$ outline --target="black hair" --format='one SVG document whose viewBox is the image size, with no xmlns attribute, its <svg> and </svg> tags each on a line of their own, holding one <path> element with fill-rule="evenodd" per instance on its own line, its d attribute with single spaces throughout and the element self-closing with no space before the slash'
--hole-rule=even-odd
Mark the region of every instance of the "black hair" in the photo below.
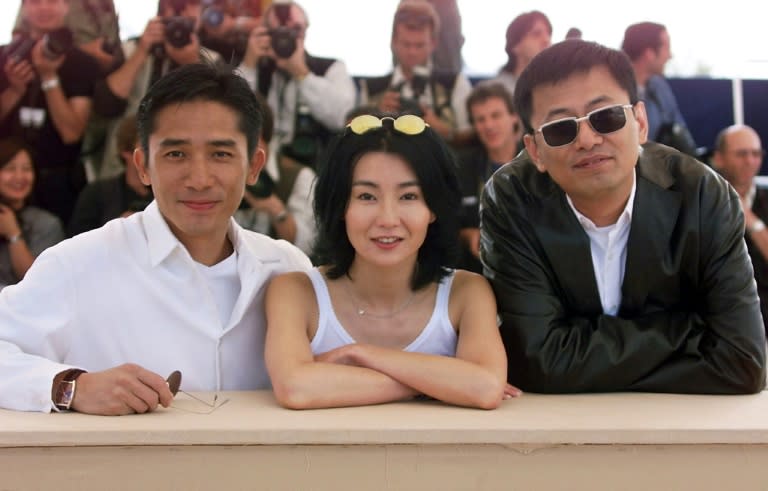
<svg viewBox="0 0 768 491">
<path fill-rule="evenodd" d="M 149 90 L 141 101 L 137 115 L 137 126 L 140 143 L 145 154 L 149 154 L 149 136 L 153 132 L 156 115 L 167 106 L 197 101 L 207 101 L 219 103 L 233 110 L 238 116 L 238 127 L 246 138 L 247 143 L 248 159 L 251 159 L 257 146 L 263 118 L 262 107 L 258 102 L 253 91 L 245 80 L 233 72 L 231 67 L 220 67 L 206 63 L 196 63 L 182 66 L 171 71 L 156 82 Z"/>
<path fill-rule="evenodd" d="M 351 193 L 352 178 L 355 167 L 363 155 L 372 152 L 384 152 L 401 157 L 411 168 L 416 175 L 427 206 L 436 218 L 428 227 L 425 239 L 418 252 L 417 265 L 411 279 L 411 287 L 415 290 L 421 288 L 446 276 L 459 257 L 458 233 L 459 229 L 458 211 L 461 205 L 461 193 L 456 171 L 455 158 L 440 136 L 428 127 L 419 135 L 406 135 L 392 128 L 386 119 L 383 127 L 368 131 L 361 135 L 356 135 L 348 128 L 335 137 L 319 166 L 314 198 L 314 209 L 318 232 L 314 251 L 319 264 L 330 266 L 327 272 L 329 278 L 338 278 L 347 274 L 355 256 L 355 251 L 347 235 L 345 216 Z"/>
<path fill-rule="evenodd" d="M 633 61 L 637 60 L 647 49 L 651 49 L 657 53 L 661 47 L 661 34 L 666 31 L 666 27 L 662 24 L 650 22 L 642 22 L 636 24 L 630 25 L 625 31 L 624 37 L 621 48 L 628 56 Z"/>
<path fill-rule="evenodd" d="M 534 132 L 530 121 L 532 110 L 532 92 L 538 86 L 556 84 L 577 73 L 585 73 L 595 67 L 600 66 L 606 67 L 618 85 L 627 92 L 631 104 L 635 104 L 638 100 L 637 87 L 634 72 L 627 56 L 623 52 L 606 47 L 597 43 L 575 39 L 569 39 L 553 45 L 539 53 L 523 71 L 516 84 L 514 96 L 514 105 L 523 123 L 526 133 Z"/>
<path fill-rule="evenodd" d="M 517 65 L 517 57 L 513 50 L 520 42 L 533 28 L 538 21 L 544 22 L 550 35 L 552 34 L 552 24 L 544 13 L 534 10 L 519 15 L 512 20 L 508 26 L 506 32 L 506 43 L 505 50 L 509 59 L 501 71 L 510 72 L 515 72 Z"/>
</svg>

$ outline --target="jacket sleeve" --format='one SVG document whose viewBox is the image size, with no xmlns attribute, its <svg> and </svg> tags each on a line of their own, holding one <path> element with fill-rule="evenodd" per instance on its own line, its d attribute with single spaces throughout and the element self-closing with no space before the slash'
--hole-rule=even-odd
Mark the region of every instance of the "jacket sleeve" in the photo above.
<svg viewBox="0 0 768 491">
<path fill-rule="evenodd" d="M 531 201 L 519 182 L 506 176 L 493 176 L 483 195 L 481 214 L 481 251 L 486 273 L 495 291 L 502 323 L 500 329 L 508 356 L 509 382 L 531 392 L 594 392 L 631 390 L 686 393 L 752 393 L 763 389 L 765 377 L 765 340 L 751 268 L 742 239 L 743 219 L 737 199 L 722 185 L 706 190 L 716 194 L 703 200 L 701 214 L 708 222 L 701 224 L 699 278 L 689 287 L 696 289 L 697 305 L 687 308 L 648 302 L 638 314 L 629 317 L 587 314 L 567 305 L 561 283 L 539 243 L 525 208 Z M 665 268 L 667 263 L 647 266 Z"/>
</svg>

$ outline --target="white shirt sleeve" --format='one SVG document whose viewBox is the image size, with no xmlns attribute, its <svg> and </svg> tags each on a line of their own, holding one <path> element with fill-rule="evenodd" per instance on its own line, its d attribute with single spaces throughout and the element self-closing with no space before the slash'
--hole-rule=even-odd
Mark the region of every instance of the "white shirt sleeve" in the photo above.
<svg viewBox="0 0 768 491">
<path fill-rule="evenodd" d="M 459 73 L 456 78 L 455 84 L 452 92 L 451 103 L 455 115 L 457 130 L 460 131 L 469 130 L 471 127 L 466 107 L 466 100 L 472 89 L 471 83 L 465 74 Z"/>
<path fill-rule="evenodd" d="M 314 187 L 316 176 L 313 170 L 305 166 L 297 175 L 292 189 L 286 205 L 293 216 L 297 227 L 294 243 L 298 248 L 308 254 L 311 252 L 312 246 L 316 236 L 316 229 L 313 209 Z"/>
<path fill-rule="evenodd" d="M 299 91 L 301 98 L 309 107 L 314 118 L 320 122 L 330 130 L 335 131 L 343 128 L 346 115 L 354 106 L 356 98 L 356 90 L 354 82 L 347 70 L 346 66 L 342 61 L 336 60 L 328 69 L 322 77 L 311 73 L 298 83 Z"/>
<path fill-rule="evenodd" d="M 75 302 L 72 276 L 54 254 L 45 251 L 36 260 L 21 283 L 4 289 L 0 295 L 0 407 L 17 410 L 46 412 L 55 409 L 51 397 L 52 381 L 57 373 L 73 367 L 53 361 L 63 359 L 71 341 L 77 337 L 71 333 L 76 320 L 73 308 Z"/>
</svg>

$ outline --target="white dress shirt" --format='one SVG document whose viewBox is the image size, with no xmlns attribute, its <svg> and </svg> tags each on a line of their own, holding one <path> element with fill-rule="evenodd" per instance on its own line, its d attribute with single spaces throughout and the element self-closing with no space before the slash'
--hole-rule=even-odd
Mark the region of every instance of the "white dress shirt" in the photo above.
<svg viewBox="0 0 768 491">
<path fill-rule="evenodd" d="M 269 382 L 263 359 L 265 320 L 263 305 L 266 282 L 275 275 L 287 271 L 311 269 L 308 258 L 291 244 L 244 230 L 231 220 L 228 235 L 234 246 L 240 285 L 239 294 L 230 315 L 220 316 L 218 302 L 191 256 L 172 233 L 159 211 L 155 202 L 143 212 L 111 221 L 104 226 L 60 243 L 39 256 L 23 281 L 0 292 L 0 407 L 17 410 L 52 411 L 51 386 L 55 374 L 70 368 L 100 371 L 126 363 L 135 363 L 164 377 L 178 369 L 183 373 L 182 389 L 189 391 L 247 390 L 269 387 Z"/>
<path fill-rule="evenodd" d="M 592 260 L 596 281 L 604 314 L 615 316 L 619 310 L 622 295 L 621 291 L 625 270 L 628 238 L 631 224 L 633 205 L 636 189 L 636 177 L 633 177 L 633 183 L 631 192 L 625 208 L 619 217 L 616 223 L 605 227 L 598 227 L 588 218 L 579 212 L 574 206 L 570 197 L 566 195 L 567 199 L 579 222 L 589 237 Z"/>
</svg>

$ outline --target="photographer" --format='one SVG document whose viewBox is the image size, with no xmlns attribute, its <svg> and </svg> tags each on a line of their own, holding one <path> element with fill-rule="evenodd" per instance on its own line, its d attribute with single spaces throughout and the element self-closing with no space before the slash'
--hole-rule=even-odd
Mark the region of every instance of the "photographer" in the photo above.
<svg viewBox="0 0 768 491">
<path fill-rule="evenodd" d="M 467 77 L 461 73 L 435 69 L 431 58 L 435 50 L 440 27 L 440 20 L 434 7 L 425 0 L 402 0 L 397 7 L 393 23 L 391 46 L 396 64 L 392 73 L 381 77 L 361 79 L 361 104 L 375 106 L 382 112 L 400 114 L 415 114 L 420 116 L 447 141 L 459 141 L 471 132 L 464 101 L 472 89 Z"/>
<path fill-rule="evenodd" d="M 304 10 L 296 3 L 275 0 L 263 17 L 264 25 L 252 30 L 244 58 L 238 69 L 255 90 L 267 98 L 268 104 L 275 116 L 275 143 L 281 154 L 287 155 L 304 164 L 314 168 L 316 159 L 331 133 L 343 128 L 345 114 L 353 107 L 356 96 L 354 83 L 342 61 L 314 57 L 305 52 L 304 43 L 308 22 Z"/>
<path fill-rule="evenodd" d="M 102 116 L 116 118 L 136 112 L 140 101 L 151 85 L 162 76 L 177 67 L 206 60 L 215 62 L 221 59 L 216 53 L 201 47 L 195 31 L 200 11 L 200 0 L 160 0 L 158 7 L 158 16 L 150 19 L 140 37 L 126 41 L 122 46 L 126 59 L 122 66 L 108 76 L 104 85 L 112 102 L 108 105 L 101 105 L 95 109 Z M 117 120 L 111 123 L 100 152 L 94 152 L 94 167 L 98 167 L 98 177 L 110 177 L 122 172 L 124 166 L 117 157 L 119 153 L 116 144 Z"/>
<path fill-rule="evenodd" d="M 316 175 L 313 170 L 284 155 L 278 156 L 276 152 L 270 152 L 270 142 L 273 136 L 274 120 L 271 110 L 267 107 L 262 98 L 257 96 L 260 103 L 264 106 L 262 128 L 259 145 L 267 155 L 266 164 L 260 173 L 257 183 L 246 188 L 242 204 L 233 217 L 244 228 L 291 242 L 307 254 L 311 252 L 316 234 L 314 215 L 312 207 Z"/>
<path fill-rule="evenodd" d="M 75 44 L 83 51 L 92 56 L 98 63 L 104 74 L 111 72 L 122 63 L 123 57 L 120 48 L 119 25 L 113 0 L 69 0 L 69 11 L 64 24 L 72 31 Z M 17 16 L 15 30 L 24 32 L 27 28 L 20 10 Z"/>
<path fill-rule="evenodd" d="M 20 33 L 10 45 L 4 47 L 0 56 L 0 134 L 17 136 L 35 150 L 38 156 L 39 172 L 35 188 L 36 203 L 60 217 L 63 222 L 67 221 L 79 191 L 85 183 L 84 174 L 79 161 L 81 140 L 90 116 L 95 80 L 100 77 L 100 69 L 94 60 L 74 46 L 71 32 L 64 27 L 69 5 L 68 0 L 49 0 L 45 2 L 23 0 L 21 7 L 22 17 L 27 30 Z"/>
<path fill-rule="evenodd" d="M 261 0 L 201 0 L 200 30 L 199 34 L 202 45 L 219 53 L 227 62 L 236 66 L 241 62 L 247 47 L 247 43 L 251 30 L 261 24 L 262 4 Z"/>
</svg>

